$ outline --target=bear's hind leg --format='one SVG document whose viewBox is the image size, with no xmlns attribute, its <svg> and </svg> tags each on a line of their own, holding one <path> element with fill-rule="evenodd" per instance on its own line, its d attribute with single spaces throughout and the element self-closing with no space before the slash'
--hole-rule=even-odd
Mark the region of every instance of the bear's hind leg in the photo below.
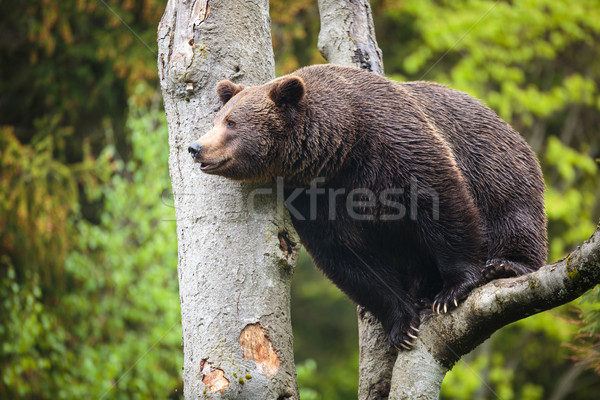
<svg viewBox="0 0 600 400">
<path fill-rule="evenodd" d="M 369 270 L 364 277 L 358 281 L 349 284 L 348 279 L 341 281 L 333 281 L 359 304 L 371 311 L 379 319 L 388 335 L 389 343 L 397 349 L 409 350 L 415 345 L 420 325 L 420 318 L 416 304 L 412 297 L 406 292 L 396 280 L 389 276 L 385 279 Z M 352 291 L 351 288 L 359 287 L 361 291 Z"/>
<path fill-rule="evenodd" d="M 413 307 L 403 307 L 401 302 L 396 302 L 390 310 L 388 315 L 383 319 L 380 319 L 386 331 L 388 331 L 389 344 L 399 350 L 403 349 L 408 350 L 412 349 L 416 343 L 417 336 L 419 331 L 420 319 L 418 314 Z"/>
<path fill-rule="evenodd" d="M 487 260 L 483 269 L 483 275 L 486 282 L 496 279 L 507 278 L 523 275 L 538 270 L 546 262 L 546 235 L 545 216 L 541 199 L 537 203 L 531 200 L 515 199 L 515 203 L 510 207 L 505 207 L 501 212 L 497 210 L 488 217 L 489 227 L 487 232 L 489 246 Z"/>
</svg>

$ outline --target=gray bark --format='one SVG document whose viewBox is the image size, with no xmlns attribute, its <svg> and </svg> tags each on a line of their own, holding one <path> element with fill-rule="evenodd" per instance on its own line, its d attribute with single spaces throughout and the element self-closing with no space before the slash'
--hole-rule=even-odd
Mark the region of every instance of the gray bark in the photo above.
<svg viewBox="0 0 600 400">
<path fill-rule="evenodd" d="M 185 398 L 258 399 L 299 399 L 294 366 L 289 304 L 291 279 L 299 245 L 290 221 L 275 205 L 275 191 L 269 188 L 252 187 L 201 173 L 188 154 L 188 145 L 209 129 L 219 104 L 214 89 L 218 81 L 227 79 L 248 85 L 260 84 L 275 78 L 267 0 L 225 1 L 219 0 L 169 0 L 158 30 L 159 55 L 158 66 L 169 130 L 170 157 L 169 162 L 177 221 L 179 263 L 178 267 L 183 335 L 184 364 L 183 373 Z"/>
<path fill-rule="evenodd" d="M 370 4 L 368 0 L 319 0 L 319 7 L 321 26 L 318 41 L 318 46 L 322 55 L 329 63 L 356 67 L 364 69 L 383 75 L 383 69 L 382 54 L 377 45 Z"/>
<path fill-rule="evenodd" d="M 398 352 L 396 349 L 389 345 L 386 334 L 380 322 L 376 319 L 374 315 L 361 306 L 358 306 L 359 354 L 359 382 L 358 399 L 365 399 L 374 400 L 387 398 L 389 394 L 394 364 L 396 360 Z"/>
<path fill-rule="evenodd" d="M 429 309 L 421 313 L 422 321 L 417 344 L 413 350 L 396 352 L 391 350 L 381 324 L 367 311 L 358 306 L 359 324 L 359 399 L 438 399 L 442 382 L 448 370 L 464 355 L 470 352 L 498 329 L 515 321 L 573 300 L 600 282 L 600 225 L 589 240 L 563 260 L 530 274 L 515 278 L 494 281 L 474 291 L 457 309 L 446 315 L 434 315 Z M 380 51 L 377 47 L 369 3 L 365 0 L 318 0 L 321 14 L 321 31 L 319 37 L 319 48 L 326 59 L 331 63 L 364 68 L 377 73 L 383 74 L 383 65 Z"/>
</svg>

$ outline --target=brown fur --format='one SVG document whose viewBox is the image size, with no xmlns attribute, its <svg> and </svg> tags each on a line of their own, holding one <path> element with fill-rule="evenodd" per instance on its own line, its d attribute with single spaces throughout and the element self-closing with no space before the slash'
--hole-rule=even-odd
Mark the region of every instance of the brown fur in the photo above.
<svg viewBox="0 0 600 400">
<path fill-rule="evenodd" d="M 215 118 L 214 128 L 189 148 L 194 158 L 206 172 L 244 181 L 265 181 L 284 176 L 293 221 L 303 243 L 319 268 L 355 301 L 371 310 L 381 321 L 389 333 L 392 345 L 408 348 L 419 324 L 418 305 L 432 302 L 441 311 L 451 308 L 475 287 L 490 279 L 527 273 L 543 266 L 546 256 L 546 224 L 543 200 L 544 185 L 537 160 L 523 139 L 491 110 L 472 97 L 444 86 L 425 82 L 397 83 L 358 69 L 326 65 L 305 68 L 261 86 L 247 88 L 225 81 L 218 85 L 217 92 L 224 105 Z M 348 207 L 342 196 L 338 199 L 333 191 L 345 191 L 346 196 L 356 188 L 365 188 L 385 200 L 373 203 L 366 193 L 355 196 L 359 218 Z M 318 177 L 328 193 L 316 197 L 308 191 L 294 192 L 295 188 L 310 188 L 311 182 Z M 396 204 L 402 204 L 412 214 L 401 218 L 402 210 Z"/>
</svg>

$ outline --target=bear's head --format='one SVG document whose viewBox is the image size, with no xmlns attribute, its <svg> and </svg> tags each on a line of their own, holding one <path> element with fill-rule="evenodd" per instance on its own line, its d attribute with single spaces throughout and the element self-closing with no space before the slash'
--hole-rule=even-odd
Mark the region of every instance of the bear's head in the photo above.
<svg viewBox="0 0 600 400">
<path fill-rule="evenodd" d="M 188 150 L 203 172 L 223 176 L 234 180 L 252 182 L 273 180 L 276 176 L 285 176 L 285 154 L 289 152 L 286 142 L 298 131 L 306 105 L 306 89 L 303 80 L 296 76 L 287 76 L 260 86 L 246 87 L 227 80 L 219 82 L 216 89 L 219 98 L 223 105 L 214 118 L 213 128 L 189 146 Z"/>
</svg>

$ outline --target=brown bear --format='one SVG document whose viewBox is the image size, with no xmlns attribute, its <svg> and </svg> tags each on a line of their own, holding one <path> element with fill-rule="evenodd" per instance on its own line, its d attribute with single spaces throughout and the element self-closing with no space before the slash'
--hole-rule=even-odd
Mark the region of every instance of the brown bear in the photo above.
<svg viewBox="0 0 600 400">
<path fill-rule="evenodd" d="M 223 106 L 214 118 L 214 127 L 188 148 L 203 172 L 241 181 L 270 181 L 283 177 L 287 206 L 300 239 L 318 267 L 354 301 L 370 310 L 382 323 L 394 347 L 410 349 L 418 332 L 420 307 L 431 304 L 437 313 L 451 310 L 475 288 L 492 279 L 519 275 L 539 269 L 546 260 L 546 222 L 543 197 L 544 185 L 540 168 L 535 156 L 520 135 L 481 102 L 463 93 L 438 84 L 423 82 L 398 83 L 360 69 L 330 65 L 319 65 L 305 68 L 257 87 L 246 87 L 227 81 L 218 83 L 217 92 Z"/>
</svg>

